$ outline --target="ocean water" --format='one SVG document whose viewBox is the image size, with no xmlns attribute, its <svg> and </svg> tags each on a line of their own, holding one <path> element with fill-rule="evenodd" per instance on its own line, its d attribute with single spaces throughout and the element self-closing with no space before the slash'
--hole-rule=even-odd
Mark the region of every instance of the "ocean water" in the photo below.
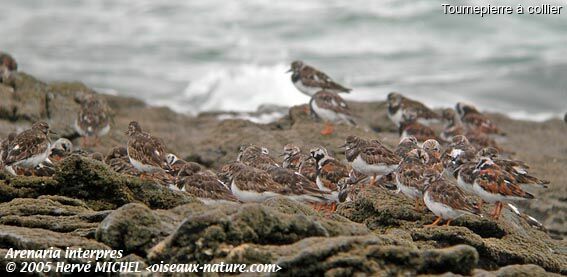
<svg viewBox="0 0 567 277">
<path fill-rule="evenodd" d="M 297 0 L 279 1 L 256 0 L 248 1 L 207 0 L 201 1 L 105 0 L 101 1 L 79 0 L 0 0 L 2 15 L 0 19 L 0 49 L 15 55 L 22 70 L 48 81 L 61 80 L 79 80 L 104 92 L 138 97 L 153 105 L 166 105 L 178 111 L 192 114 L 214 110 L 251 111 L 263 104 L 291 105 L 308 102 L 308 98 L 294 88 L 286 71 L 291 60 L 300 59 L 323 70 L 335 79 L 355 89 L 344 98 L 355 100 L 384 100 L 389 91 L 398 91 L 434 107 L 452 106 L 458 101 L 468 101 L 487 111 L 503 112 L 515 118 L 542 120 L 567 112 L 567 9 L 560 15 L 496 15 L 484 17 L 442 14 L 441 3 L 517 5 L 518 1 L 496 0 L 491 1 L 375 0 L 335 1 L 326 0 L 304 1 Z M 523 5 L 551 3 L 566 5 L 564 1 L 547 0 L 543 1 L 522 1 Z"/>
</svg>

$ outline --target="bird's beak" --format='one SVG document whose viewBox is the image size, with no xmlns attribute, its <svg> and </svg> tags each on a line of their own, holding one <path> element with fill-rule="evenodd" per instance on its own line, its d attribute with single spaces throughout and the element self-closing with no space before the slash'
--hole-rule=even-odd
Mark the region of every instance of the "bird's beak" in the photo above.
<svg viewBox="0 0 567 277">
<path fill-rule="evenodd" d="M 339 148 L 345 148 L 347 145 L 347 143 L 345 143 L 341 145 L 340 144 Z"/>
<path fill-rule="evenodd" d="M 283 153 L 278 155 L 280 157 L 282 157 L 286 155 L 286 153 Z"/>
<path fill-rule="evenodd" d="M 290 69 L 285 72 L 286 73 L 292 72 L 294 70 L 290 68 Z"/>
<path fill-rule="evenodd" d="M 53 134 L 57 135 L 57 133 L 51 130 L 49 130 L 50 135 L 51 134 Z"/>
</svg>

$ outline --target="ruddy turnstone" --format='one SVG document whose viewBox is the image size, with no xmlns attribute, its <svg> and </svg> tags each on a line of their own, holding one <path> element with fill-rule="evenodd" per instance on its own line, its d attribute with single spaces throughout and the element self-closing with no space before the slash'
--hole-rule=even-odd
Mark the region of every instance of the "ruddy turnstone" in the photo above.
<svg viewBox="0 0 567 277">
<path fill-rule="evenodd" d="M 416 138 L 412 136 L 407 136 L 409 137 L 405 137 L 401 138 L 399 143 L 394 151 L 394 155 L 395 154 L 403 160 L 411 150 L 419 148 L 418 143 Z"/>
<path fill-rule="evenodd" d="M 70 155 L 73 151 L 73 145 L 71 141 L 65 138 L 59 138 L 52 144 L 51 148 L 51 152 L 49 157 L 49 161 L 50 160 L 54 162 L 57 162 L 61 160 Z"/>
<path fill-rule="evenodd" d="M 280 165 L 276 162 L 274 158 L 271 157 L 268 149 L 264 147 L 260 147 L 252 144 L 250 145 L 241 145 L 239 148 L 239 152 L 236 160 L 250 166 L 264 170 L 269 169 L 273 167 L 279 167 Z"/>
<path fill-rule="evenodd" d="M 504 133 L 500 131 L 496 124 L 489 120 L 486 116 L 482 114 L 472 105 L 461 102 L 456 104 L 456 109 L 460 116 L 461 120 L 464 125 L 470 129 L 475 129 L 481 132 L 488 134 L 496 134 L 503 135 Z"/>
<path fill-rule="evenodd" d="M 475 179 L 473 185 L 473 189 L 476 194 L 486 202 L 491 203 L 497 203 L 492 215 L 496 219 L 500 216 L 503 206 L 503 202 L 507 202 L 517 200 L 534 199 L 533 195 L 521 189 L 519 185 L 514 182 L 513 178 L 496 165 L 490 158 L 481 158 L 474 172 L 478 174 Z"/>
<path fill-rule="evenodd" d="M 284 168 L 290 169 L 304 176 L 314 183 L 316 180 L 316 161 L 309 155 L 303 154 L 298 146 L 292 144 L 288 144 L 284 146 L 284 151 L 282 155 L 284 158 L 282 165 L 283 169 Z"/>
<path fill-rule="evenodd" d="M 400 161 L 399 157 L 390 150 L 384 146 L 378 141 L 375 140 L 370 142 L 354 136 L 348 136 L 344 145 L 346 147 L 345 154 L 347 161 L 350 162 L 353 169 L 361 173 L 372 177 L 371 184 L 375 183 L 377 175 L 384 176 L 394 171 L 397 167 Z"/>
<path fill-rule="evenodd" d="M 343 86 L 337 83 L 324 73 L 318 70 L 311 66 L 305 64 L 301 61 L 293 61 L 291 64 L 291 68 L 287 72 L 292 72 L 291 79 L 295 87 L 300 91 L 305 94 L 309 96 L 313 96 L 317 91 L 324 90 L 337 93 L 348 93 L 352 90 Z"/>
<path fill-rule="evenodd" d="M 340 179 L 345 177 L 349 177 L 349 172 L 346 166 L 330 156 L 325 148 L 321 147 L 315 147 L 310 150 L 311 156 L 315 159 L 317 167 L 317 172 L 316 183 L 320 191 L 337 192 L 338 190 L 337 185 Z"/>
<path fill-rule="evenodd" d="M 441 159 L 441 146 L 438 141 L 437 141 L 433 139 L 429 139 L 424 142 L 422 146 L 423 150 L 428 154 L 428 158 L 427 167 L 431 167 L 440 172 L 442 172 L 444 168 Z"/>
<path fill-rule="evenodd" d="M 48 158 L 51 150 L 50 144 L 51 144 L 48 134 L 50 133 L 49 126 L 46 122 L 35 122 L 31 128 L 17 135 L 9 145 L 6 151 L 4 162 L 4 166 L 7 167 L 17 166 L 18 167 L 32 169 Z"/>
<path fill-rule="evenodd" d="M 237 198 L 224 183 L 223 184 L 215 174 L 209 171 L 203 171 L 199 165 L 195 163 L 185 163 L 180 167 L 175 183 L 179 189 L 188 193 L 198 198 L 206 204 L 209 204 L 219 202 L 238 202 Z"/>
<path fill-rule="evenodd" d="M 294 198 L 299 201 L 308 202 L 325 202 L 328 200 L 332 199 L 331 193 L 327 191 L 321 191 L 316 184 L 305 177 L 289 169 L 278 167 L 274 167 L 266 171 L 271 175 L 272 179 L 278 183 L 283 185 L 291 189 L 292 193 L 298 196 Z"/>
<path fill-rule="evenodd" d="M 301 162 L 298 173 L 306 177 L 310 180 L 314 182 L 316 182 L 317 174 L 317 163 L 315 159 L 313 157 L 309 156 Z"/>
<path fill-rule="evenodd" d="M 459 115 L 451 108 L 447 108 L 442 110 L 442 118 L 445 123 L 444 129 L 440 134 L 440 138 L 446 141 L 451 141 L 452 137 L 459 135 L 465 135 L 465 129 L 462 123 L 461 123 Z"/>
<path fill-rule="evenodd" d="M 465 128 L 460 119 L 459 115 L 451 108 L 446 108 L 448 109 L 443 110 L 443 118 L 446 123 L 444 130 L 440 133 L 440 138 L 446 141 L 451 141 L 452 136 L 461 135 L 465 135 L 472 145 L 474 145 L 477 149 L 479 148 L 491 146 L 501 150 L 501 147 L 497 144 L 495 140 L 488 135 L 482 132 L 477 129 L 473 129 Z"/>
<path fill-rule="evenodd" d="M 411 136 L 415 137 L 418 142 L 423 142 L 429 139 L 434 139 L 439 141 L 440 139 L 436 134 L 433 129 L 417 121 L 415 115 L 410 112 L 405 116 L 403 121 L 401 121 L 399 127 L 398 132 L 399 130 L 399 135 L 403 138 Z"/>
<path fill-rule="evenodd" d="M 308 156 L 306 155 L 302 155 L 301 150 L 298 146 L 291 144 L 286 144 L 283 149 L 283 153 L 281 155 L 283 158 L 282 167 L 284 168 L 293 170 L 297 172 L 299 169 L 301 162 Z"/>
<path fill-rule="evenodd" d="M 3 83 L 9 86 L 14 87 L 15 85 L 13 78 L 13 72 L 17 72 L 18 66 L 14 58 L 10 55 L 6 53 L 2 52 L 0 52 L 0 83 Z"/>
<path fill-rule="evenodd" d="M 423 194 L 424 186 L 423 172 L 427 169 L 428 155 L 423 149 L 415 149 L 409 152 L 408 151 L 406 158 L 400 162 L 399 166 L 395 173 L 398 190 L 411 199 L 416 201 L 414 208 L 418 211 Z"/>
<path fill-rule="evenodd" d="M 525 162 L 517 160 L 513 160 L 503 159 L 499 157 L 499 150 L 495 148 L 491 147 L 486 147 L 479 151 L 478 156 L 482 157 L 486 157 L 490 158 L 493 162 L 506 172 L 510 173 L 518 184 L 523 185 L 539 185 L 546 188 L 550 182 L 547 180 L 541 179 L 528 173 L 529 167 Z"/>
<path fill-rule="evenodd" d="M 113 170 L 118 173 L 130 175 L 134 176 L 138 176 L 142 173 L 134 167 L 130 162 L 128 155 L 127 148 L 125 147 L 120 146 L 112 148 L 103 161 Z"/>
<path fill-rule="evenodd" d="M 177 176 L 179 172 L 187 162 L 181 159 L 180 159 L 175 155 L 171 153 L 169 153 L 166 155 L 166 159 L 170 169 L 169 173 L 173 176 Z"/>
<path fill-rule="evenodd" d="M 360 192 L 362 188 L 361 186 L 355 184 L 355 181 L 351 179 L 353 178 L 347 177 L 340 179 L 337 185 L 338 185 L 338 189 L 339 191 L 338 195 L 338 199 L 339 203 L 356 201 L 357 197 Z"/>
<path fill-rule="evenodd" d="M 437 123 L 440 119 L 439 115 L 434 112 L 423 104 L 417 101 L 407 98 L 400 94 L 395 92 L 390 92 L 387 97 L 388 108 L 387 112 L 388 116 L 396 126 L 400 126 L 406 114 L 411 113 L 415 114 L 415 120 L 422 124 L 427 125 L 433 123 Z"/>
<path fill-rule="evenodd" d="M 466 214 L 471 214 L 480 215 L 480 210 L 463 191 L 443 178 L 440 172 L 432 169 L 428 169 L 422 174 L 425 181 L 425 191 L 423 197 L 424 202 L 428 209 L 432 211 L 438 218 L 432 223 L 425 226 L 436 226 L 442 219 L 447 220 L 446 225 L 448 226 L 452 220 Z"/>
<path fill-rule="evenodd" d="M 329 135 L 333 133 L 334 129 L 332 123 L 345 123 L 354 126 L 356 124 L 346 102 L 336 93 L 322 90 L 313 95 L 309 103 L 311 112 L 326 123 L 325 128 L 320 133 L 323 135 Z"/>
<path fill-rule="evenodd" d="M 261 202 L 270 198 L 278 196 L 281 196 L 297 200 L 305 199 L 310 194 L 297 194 L 290 188 L 273 180 L 272 176 L 268 172 L 245 164 L 238 161 L 224 166 L 221 170 L 222 174 L 227 181 L 231 191 L 241 202 Z"/>
<path fill-rule="evenodd" d="M 456 170 L 456 165 L 455 163 L 456 159 L 460 157 L 467 161 L 472 161 L 476 159 L 476 155 L 477 151 L 470 143 L 467 138 L 463 135 L 458 135 L 451 138 L 450 144 L 446 147 L 441 156 L 441 160 L 445 168 L 449 168 L 452 167 Z"/>
<path fill-rule="evenodd" d="M 150 173 L 150 174 L 170 169 L 166 157 L 167 152 L 164 143 L 161 139 L 154 137 L 148 133 L 142 131 L 142 129 L 138 122 L 132 121 L 129 125 L 127 131 L 125 132 L 129 137 L 127 145 L 127 151 L 129 159 L 133 166 L 143 174 L 146 173 Z"/>
<path fill-rule="evenodd" d="M 4 166 L 3 165 L 4 161 L 6 158 L 8 154 L 10 143 L 14 140 L 17 135 L 16 133 L 10 133 L 7 138 L 3 140 L 0 144 L 0 165 Z"/>
<path fill-rule="evenodd" d="M 104 100 L 97 97 L 93 94 L 87 94 L 80 102 L 81 108 L 74 123 L 74 127 L 77 132 L 83 139 L 83 145 L 88 146 L 90 138 L 94 138 L 94 145 L 96 144 L 99 138 L 107 134 L 110 130 L 110 109 Z"/>
</svg>

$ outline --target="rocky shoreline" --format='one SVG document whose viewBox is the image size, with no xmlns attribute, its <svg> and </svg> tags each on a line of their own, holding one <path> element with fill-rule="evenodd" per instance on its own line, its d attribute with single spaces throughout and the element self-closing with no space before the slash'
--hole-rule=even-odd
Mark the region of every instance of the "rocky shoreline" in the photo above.
<svg viewBox="0 0 567 277">
<path fill-rule="evenodd" d="M 533 190 L 536 200 L 520 205 L 523 210 L 543 223 L 543 228 L 537 228 L 507 209 L 499 220 L 466 216 L 455 221 L 455 226 L 431 228 L 422 227 L 435 219 L 431 213 L 414 211 L 412 202 L 400 194 L 378 187 L 368 188 L 353 202 L 341 204 L 333 215 L 317 212 L 308 206 L 282 198 L 275 198 L 260 204 L 231 204 L 208 206 L 191 196 L 148 181 L 115 173 L 103 163 L 86 157 L 72 156 L 62 161 L 52 178 L 0 175 L 0 256 L 4 257 L 8 249 L 33 249 L 79 247 L 86 249 L 122 249 L 125 255 L 121 260 L 140 261 L 146 264 L 163 262 L 176 263 L 276 263 L 282 267 L 281 275 L 320 275 L 343 276 L 355 274 L 440 274 L 448 272 L 466 275 L 510 275 L 522 272 L 530 275 L 567 274 L 567 197 L 567 126 L 560 118 L 539 123 L 513 120 L 501 115 L 489 115 L 508 135 L 501 145 L 529 164 L 534 173 L 551 181 L 550 188 Z M 382 102 L 348 103 L 363 126 L 337 126 L 333 136 L 320 136 L 323 123 L 312 120 L 304 111 L 304 106 L 291 107 L 287 116 L 266 125 L 236 119 L 218 120 L 219 113 L 207 113 L 192 117 L 176 113 L 166 108 L 150 107 L 138 99 L 101 94 L 113 111 L 113 129 L 91 150 L 106 154 L 112 147 L 126 144 L 125 130 L 130 120 L 137 120 L 148 130 L 162 138 L 172 152 L 189 161 L 196 161 L 214 170 L 235 158 L 239 145 L 246 143 L 262 145 L 278 154 L 287 142 L 307 146 L 323 145 L 339 160 L 345 156 L 337 149 L 347 135 L 380 137 L 389 147 L 397 144 L 398 136 L 394 126 L 386 117 L 386 104 Z M 17 92 L 0 83 L 0 138 L 28 127 L 36 120 L 46 120 L 58 134 L 78 144 L 78 136 L 71 127 L 80 105 L 73 100 L 78 92 L 92 90 L 80 83 L 44 83 L 24 73 L 17 73 L 14 81 Z M 2 259 L 0 268 L 4 269 L 8 261 Z"/>
</svg>

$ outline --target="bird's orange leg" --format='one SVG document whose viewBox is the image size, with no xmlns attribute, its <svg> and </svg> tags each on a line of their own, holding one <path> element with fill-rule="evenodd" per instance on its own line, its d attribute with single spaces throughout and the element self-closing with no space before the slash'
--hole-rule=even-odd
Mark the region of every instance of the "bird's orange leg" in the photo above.
<svg viewBox="0 0 567 277">
<path fill-rule="evenodd" d="M 452 220 L 450 219 L 446 222 L 445 226 L 449 226 L 449 225 Z"/>
<path fill-rule="evenodd" d="M 502 202 L 498 202 L 496 205 L 494 215 L 493 214 L 494 219 L 498 219 L 499 218 L 503 207 L 503 203 Z"/>
<path fill-rule="evenodd" d="M 320 134 L 323 135 L 329 135 L 333 134 L 334 130 L 334 126 L 330 123 L 325 123 L 325 126 L 323 130 L 321 130 Z"/>
<path fill-rule="evenodd" d="M 337 208 L 337 206 L 336 202 L 332 202 L 330 210 L 332 211 L 330 212 L 335 212 Z"/>
<path fill-rule="evenodd" d="M 370 180 L 369 185 L 375 185 L 377 181 L 376 175 L 373 175 Z"/>
<path fill-rule="evenodd" d="M 441 217 L 437 217 L 437 218 L 434 222 L 430 224 L 424 225 L 424 227 L 432 227 L 437 226 L 437 224 L 441 221 Z"/>
</svg>

